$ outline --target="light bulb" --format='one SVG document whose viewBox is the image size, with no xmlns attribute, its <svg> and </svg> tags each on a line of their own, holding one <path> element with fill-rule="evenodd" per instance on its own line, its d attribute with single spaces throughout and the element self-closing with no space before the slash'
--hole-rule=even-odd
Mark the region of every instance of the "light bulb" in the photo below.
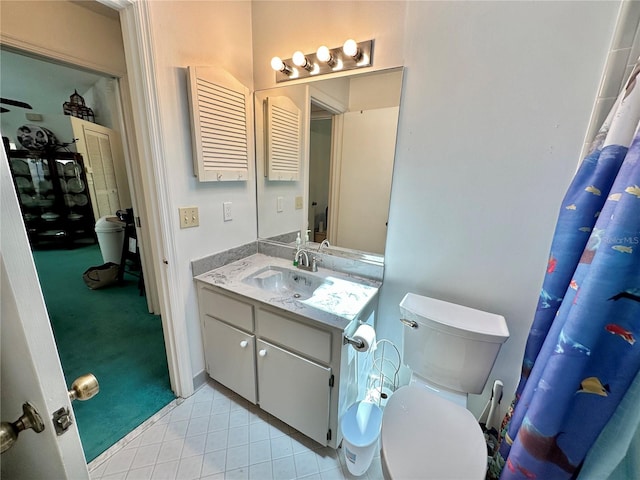
<svg viewBox="0 0 640 480">
<path fill-rule="evenodd" d="M 316 54 L 319 61 L 325 62 L 329 62 L 331 58 L 331 54 L 328 48 L 329 47 L 327 47 L 323 45 L 318 48 Z"/>
<path fill-rule="evenodd" d="M 295 51 L 292 57 L 293 62 L 296 66 L 303 67 L 306 65 L 307 61 L 306 57 L 302 51 Z"/>
<path fill-rule="evenodd" d="M 274 56 L 271 60 L 271 68 L 276 71 L 283 71 L 285 67 L 284 63 L 280 57 Z"/>
<path fill-rule="evenodd" d="M 344 43 L 343 48 L 343 52 L 347 55 L 352 57 L 356 57 L 358 54 L 358 46 L 354 39 L 349 39 Z"/>
</svg>

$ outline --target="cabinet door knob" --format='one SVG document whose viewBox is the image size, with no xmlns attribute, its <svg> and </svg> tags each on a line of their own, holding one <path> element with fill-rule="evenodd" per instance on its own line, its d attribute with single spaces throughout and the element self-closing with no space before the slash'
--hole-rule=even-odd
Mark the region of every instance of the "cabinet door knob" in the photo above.
<svg viewBox="0 0 640 480">
<path fill-rule="evenodd" d="M 262 349 L 259 351 L 259 355 L 262 357 L 265 357 L 267 353 L 267 350 L 266 349 Z"/>
<path fill-rule="evenodd" d="M 245 340 L 244 340 L 240 342 L 240 347 L 242 348 L 246 348 L 248 344 L 249 343 Z"/>
</svg>

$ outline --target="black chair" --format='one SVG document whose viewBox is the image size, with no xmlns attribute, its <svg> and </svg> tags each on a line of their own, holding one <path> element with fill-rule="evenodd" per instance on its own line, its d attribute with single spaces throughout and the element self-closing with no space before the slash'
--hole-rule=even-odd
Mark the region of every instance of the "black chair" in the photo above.
<svg viewBox="0 0 640 480">
<path fill-rule="evenodd" d="M 138 277 L 138 287 L 140 296 L 144 295 L 144 282 L 137 237 L 137 233 L 135 224 L 135 220 L 132 207 L 125 210 L 119 210 L 116 214 L 120 220 L 125 223 L 125 233 L 124 237 L 123 248 L 120 265 L 119 278 L 121 284 L 124 280 L 124 276 L 125 272 L 131 275 Z"/>
</svg>

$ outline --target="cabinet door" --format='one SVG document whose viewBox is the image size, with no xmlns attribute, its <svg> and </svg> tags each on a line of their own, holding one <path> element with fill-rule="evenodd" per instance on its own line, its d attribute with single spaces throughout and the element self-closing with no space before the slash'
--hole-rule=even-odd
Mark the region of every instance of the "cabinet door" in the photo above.
<svg viewBox="0 0 640 480">
<path fill-rule="evenodd" d="M 329 426 L 330 383 L 331 369 L 310 361 L 262 340 L 257 340 L 258 360 L 258 386 L 260 407 L 321 444 L 326 446 Z"/>
<path fill-rule="evenodd" d="M 210 317 L 204 317 L 204 335 L 205 357 L 207 371 L 211 377 L 237 393 L 251 402 L 256 404 L 255 359 L 255 336 L 244 332 Z"/>
</svg>

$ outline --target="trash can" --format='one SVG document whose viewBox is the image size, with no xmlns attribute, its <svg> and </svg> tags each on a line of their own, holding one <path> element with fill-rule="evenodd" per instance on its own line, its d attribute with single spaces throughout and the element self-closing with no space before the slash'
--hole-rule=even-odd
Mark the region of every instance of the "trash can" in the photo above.
<svg viewBox="0 0 640 480">
<path fill-rule="evenodd" d="M 369 468 L 378 445 L 382 421 L 382 410 L 374 403 L 362 401 L 357 402 L 347 409 L 341 420 L 341 428 L 343 436 L 343 448 L 347 467 L 350 473 L 355 476 L 363 475 Z"/>
<path fill-rule="evenodd" d="M 117 217 L 109 217 L 105 216 L 100 218 L 96 223 L 95 230 L 104 263 L 111 262 L 116 264 L 120 264 L 123 250 L 124 236 L 124 224 L 109 221 L 108 218 L 113 218 L 117 221 Z"/>
</svg>

